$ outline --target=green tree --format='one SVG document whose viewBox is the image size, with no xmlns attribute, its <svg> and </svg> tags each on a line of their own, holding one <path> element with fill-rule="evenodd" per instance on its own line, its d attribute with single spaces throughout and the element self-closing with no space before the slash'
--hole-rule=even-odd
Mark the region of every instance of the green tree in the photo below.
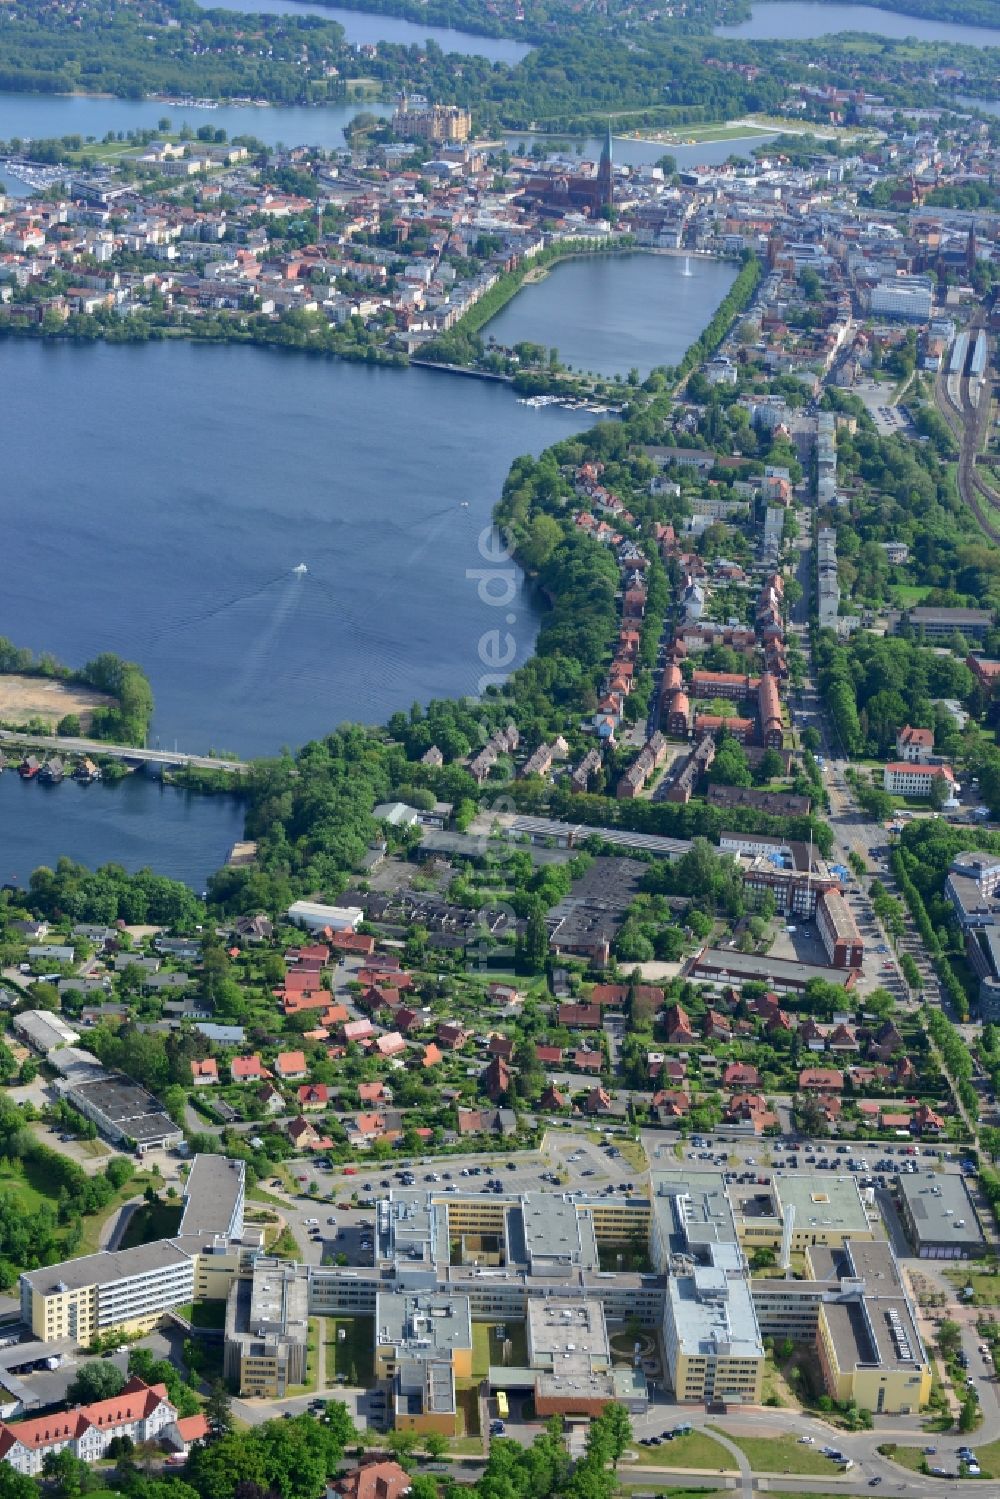
<svg viewBox="0 0 1000 1499">
<path fill-rule="evenodd" d="M 117 1396 L 126 1384 L 125 1375 L 110 1361 L 99 1360 L 83 1364 L 67 1388 L 67 1401 L 71 1404 L 86 1404 Z"/>
<path fill-rule="evenodd" d="M 979 1404 L 971 1390 L 963 1401 L 961 1406 L 958 1423 L 958 1430 L 962 1433 L 967 1433 L 974 1430 L 979 1421 L 980 1411 Z"/>
<path fill-rule="evenodd" d="M 205 1402 L 205 1414 L 213 1430 L 220 1434 L 225 1434 L 231 1431 L 233 1426 L 232 1404 L 229 1392 L 223 1380 L 217 1378 L 212 1384 L 209 1394 Z"/>
<path fill-rule="evenodd" d="M 528 915 L 525 931 L 523 948 L 525 961 L 533 971 L 537 972 L 544 968 L 548 952 L 549 938 L 544 909 L 540 901 L 535 900 Z"/>
<path fill-rule="evenodd" d="M 88 1465 L 82 1460 L 76 1457 L 67 1448 L 57 1453 L 51 1452 L 46 1455 L 43 1461 L 43 1472 L 46 1478 L 50 1480 L 54 1492 L 62 1499 L 78 1499 L 90 1484 L 90 1471 Z"/>
<path fill-rule="evenodd" d="M 948 1361 L 954 1358 L 961 1349 L 961 1330 L 959 1324 L 951 1319 L 945 1319 L 939 1325 L 937 1335 L 937 1344 L 943 1358 Z"/>
</svg>

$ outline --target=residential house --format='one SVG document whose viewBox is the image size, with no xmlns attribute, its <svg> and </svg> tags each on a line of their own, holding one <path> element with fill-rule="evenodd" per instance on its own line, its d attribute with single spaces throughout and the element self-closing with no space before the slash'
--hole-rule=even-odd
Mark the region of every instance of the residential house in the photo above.
<svg viewBox="0 0 1000 1499">
<path fill-rule="evenodd" d="M 435 1038 L 439 1045 L 450 1050 L 461 1049 L 471 1038 L 471 1033 L 460 1022 L 448 1021 L 438 1025 Z"/>
<path fill-rule="evenodd" d="M 258 1053 L 247 1057 L 237 1057 L 232 1060 L 230 1066 L 231 1081 L 235 1084 L 263 1081 L 269 1079 L 272 1075 L 269 1070 L 265 1068 Z"/>
<path fill-rule="evenodd" d="M 378 1037 L 375 1043 L 375 1049 L 382 1058 L 389 1058 L 397 1056 L 406 1051 L 407 1047 L 406 1041 L 398 1031 L 392 1031 Z"/>
<path fill-rule="evenodd" d="M 303 1112 L 324 1110 L 328 1106 L 329 1098 L 329 1087 L 324 1084 L 307 1083 L 301 1086 L 296 1090 L 296 1094 L 300 1108 Z"/>
<path fill-rule="evenodd" d="M 572 1029 L 585 1029 L 600 1030 L 602 1023 L 602 1014 L 600 1005 L 583 1003 L 564 1003 L 557 1008 L 557 1023 Z"/>
<path fill-rule="evenodd" d="M 679 1003 L 667 1008 L 664 1021 L 668 1043 L 676 1045 L 691 1045 L 695 1040 L 695 1033 L 687 1013 Z"/>
<path fill-rule="evenodd" d="M 805 1068 L 798 1075 L 798 1090 L 805 1092 L 842 1092 L 844 1085 L 844 1076 L 840 1070 L 825 1068 Z"/>
<path fill-rule="evenodd" d="M 753 1089 L 758 1087 L 760 1082 L 758 1069 L 751 1064 L 742 1062 L 732 1062 L 725 1067 L 723 1074 L 723 1085 L 728 1088 L 741 1089 Z"/>
<path fill-rule="evenodd" d="M 317 1129 L 301 1115 L 287 1126 L 287 1134 L 295 1146 L 301 1150 L 316 1150 L 329 1148 L 332 1142 L 328 1138 L 321 1136 Z"/>
<path fill-rule="evenodd" d="M 290 1081 L 305 1077 L 308 1070 L 305 1056 L 302 1050 L 278 1053 L 274 1065 L 276 1074 L 284 1081 Z"/>
<path fill-rule="evenodd" d="M 278 1116 L 285 1112 L 285 1102 L 282 1093 L 271 1081 L 256 1090 L 255 1096 L 267 1115 Z"/>
<path fill-rule="evenodd" d="M 512 1076 L 511 1070 L 506 1061 L 500 1056 L 494 1056 L 482 1073 L 481 1080 L 485 1092 L 494 1103 L 498 1103 L 507 1096 L 511 1088 Z"/>
</svg>

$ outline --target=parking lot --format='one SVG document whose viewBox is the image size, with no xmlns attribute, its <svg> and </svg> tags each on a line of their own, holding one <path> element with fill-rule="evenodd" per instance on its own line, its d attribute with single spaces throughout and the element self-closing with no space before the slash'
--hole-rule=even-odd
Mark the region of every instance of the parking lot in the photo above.
<svg viewBox="0 0 1000 1499">
<path fill-rule="evenodd" d="M 560 1129 L 550 1129 L 540 1150 L 500 1152 L 495 1155 L 470 1154 L 403 1161 L 379 1161 L 341 1166 L 328 1165 L 324 1159 L 300 1159 L 287 1163 L 294 1190 L 290 1195 L 279 1177 L 262 1183 L 268 1194 L 280 1199 L 287 1223 L 302 1246 L 306 1258 L 313 1264 L 343 1253 L 351 1264 L 372 1264 L 373 1247 L 371 1240 L 374 1201 L 391 1189 L 432 1187 L 446 1192 L 470 1191 L 547 1192 L 556 1187 L 590 1193 L 644 1189 L 644 1174 L 620 1154 L 612 1134 L 588 1136 L 575 1132 L 564 1138 Z"/>
</svg>

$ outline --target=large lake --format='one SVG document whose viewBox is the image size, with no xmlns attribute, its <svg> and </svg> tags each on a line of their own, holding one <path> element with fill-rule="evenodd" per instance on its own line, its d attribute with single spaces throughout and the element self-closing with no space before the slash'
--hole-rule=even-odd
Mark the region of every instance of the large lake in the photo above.
<svg viewBox="0 0 1000 1499">
<path fill-rule="evenodd" d="M 361 110 L 384 115 L 391 113 L 391 106 L 370 103 L 329 105 L 320 107 L 229 105 L 206 107 L 174 104 L 155 99 L 129 100 L 101 96 L 0 93 L 0 139 L 58 137 L 75 134 L 100 140 L 108 133 L 155 129 L 162 118 L 169 118 L 174 131 L 186 124 L 195 130 L 204 125 L 225 129 L 229 136 L 253 135 L 269 146 L 306 144 L 332 149 L 345 146 L 344 126 Z"/>
<path fill-rule="evenodd" d="M 730 156 L 748 159 L 754 150 L 776 139 L 776 133 L 763 132 L 728 140 L 676 145 L 648 139 L 616 136 L 613 141 L 613 156 L 616 164 L 632 167 L 654 164 L 665 155 L 672 155 L 681 171 L 698 166 L 723 164 Z M 507 135 L 506 142 L 511 150 L 530 152 L 536 143 L 546 148 L 549 155 L 557 154 L 573 171 L 581 160 L 599 161 L 605 142 L 589 136 L 580 142 L 581 150 L 577 153 L 575 140 L 566 136 L 552 137 L 527 133 Z"/>
<path fill-rule="evenodd" d="M 268 145 L 308 144 L 332 150 L 345 146 L 344 126 L 361 110 L 388 116 L 392 106 L 369 102 L 319 106 L 178 105 L 154 99 L 128 100 L 101 96 L 36 95 L 0 92 L 0 139 L 58 137 L 75 134 L 100 140 L 110 131 L 123 132 L 156 128 L 161 118 L 168 117 L 175 131 L 186 124 L 195 130 L 204 125 L 225 129 L 229 136 L 252 135 Z M 733 140 L 674 146 L 644 139 L 614 137 L 614 160 L 632 166 L 652 163 L 669 152 L 681 167 L 722 162 L 730 155 L 747 156 L 752 148 L 775 138 L 771 133 Z M 577 162 L 576 142 L 565 136 L 555 138 L 523 133 L 507 137 L 510 147 L 530 147 L 537 142 L 552 150 L 557 143 L 569 144 L 568 161 Z M 590 136 L 580 141 L 582 158 L 598 161 L 604 142 Z"/>
<path fill-rule="evenodd" d="M 867 32 L 894 39 L 912 37 L 924 41 L 960 44 L 982 48 L 1000 46 L 1000 29 L 966 25 L 906 15 L 865 5 L 820 3 L 816 0 L 793 4 L 788 0 L 763 0 L 754 4 L 751 18 L 735 26 L 715 28 L 718 36 L 760 40 L 805 40 L 841 32 Z"/>
<path fill-rule="evenodd" d="M 243 835 L 243 805 L 236 798 L 195 796 L 137 774 L 113 786 L 81 786 L 71 781 L 52 788 L 21 780 L 13 770 L 0 774 L 0 883 L 26 884 L 32 870 L 42 864 L 52 866 L 63 855 L 93 867 L 113 861 L 132 871 L 148 866 L 201 892 L 208 876 L 223 864 L 233 843 Z"/>
<path fill-rule="evenodd" d="M 255 14 L 314 15 L 338 22 L 344 29 L 347 41 L 356 46 L 381 42 L 422 47 L 428 40 L 436 43 L 443 52 L 482 56 L 494 61 L 516 63 L 531 50 L 531 45 L 504 38 L 489 37 L 439 26 L 430 26 L 392 16 L 346 9 L 301 0 L 197 0 L 203 9 L 221 9 Z"/>
<path fill-rule="evenodd" d="M 148 670 L 156 697 L 155 732 L 164 745 L 257 754 L 300 743 L 350 718 L 378 722 L 414 701 L 475 691 L 482 671 L 478 651 L 483 633 L 503 625 L 517 642 L 513 666 L 530 655 L 538 622 L 535 604 L 516 576 L 514 597 L 502 612 L 478 598 L 479 542 L 513 458 L 578 429 L 591 418 L 557 409 L 539 412 L 517 405 L 508 386 L 438 372 L 379 368 L 249 347 L 165 344 L 81 346 L 7 342 L 0 345 L 0 380 L 5 391 L 4 464 L 8 493 L 16 494 L 23 523 L 6 528 L 0 633 L 76 664 L 104 648 L 132 657 Z"/>
<path fill-rule="evenodd" d="M 604 375 L 625 374 L 635 366 L 643 377 L 656 365 L 674 363 L 698 336 L 735 279 L 736 268 L 729 263 L 691 258 L 686 276 L 684 258 L 642 253 L 628 256 L 587 256 L 560 264 L 541 281 L 527 286 L 486 326 L 485 334 L 508 346 L 526 339 L 558 348 L 562 362 Z"/>
</svg>

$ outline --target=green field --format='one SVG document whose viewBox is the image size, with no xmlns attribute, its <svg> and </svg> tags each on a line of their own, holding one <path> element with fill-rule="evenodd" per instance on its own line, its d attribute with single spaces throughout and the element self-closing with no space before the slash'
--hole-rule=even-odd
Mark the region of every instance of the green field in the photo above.
<svg viewBox="0 0 1000 1499">
<path fill-rule="evenodd" d="M 369 1316 L 354 1318 L 334 1318 L 324 1319 L 327 1340 L 326 1369 L 327 1384 L 332 1386 L 337 1376 L 342 1375 L 347 1383 L 367 1386 L 373 1382 L 374 1354 L 374 1317 Z M 338 1337 L 339 1330 L 343 1330 L 345 1335 L 342 1341 Z"/>
<path fill-rule="evenodd" d="M 23 1170 L 5 1161 L 0 1168 L 0 1196 L 17 1207 L 20 1214 L 27 1218 L 35 1216 L 44 1204 L 54 1209 L 56 1202 L 50 1191 L 44 1160 L 29 1158 L 22 1163 Z M 112 1216 L 117 1213 L 124 1203 L 135 1197 L 147 1185 L 162 1186 L 161 1178 L 142 1172 L 136 1174 L 100 1213 L 83 1218 L 81 1239 L 72 1246 L 74 1255 L 84 1255 L 99 1250 L 102 1229 Z"/>
<path fill-rule="evenodd" d="M 226 1299 L 218 1298 L 199 1302 L 193 1305 L 190 1318 L 193 1327 L 212 1329 L 221 1329 L 225 1327 Z"/>
<path fill-rule="evenodd" d="M 511 1347 L 511 1353 L 508 1361 L 511 1367 L 525 1367 L 528 1359 L 524 1324 L 512 1323 L 502 1324 L 474 1323 L 472 1329 L 473 1337 L 472 1370 L 473 1379 L 477 1381 L 486 1377 L 491 1364 L 499 1365 L 502 1361 L 502 1347 L 495 1336 L 495 1326 L 504 1324 Z"/>
<path fill-rule="evenodd" d="M 931 590 L 929 585 L 924 586 L 897 584 L 891 588 L 893 600 L 898 606 L 903 608 L 920 604 Z"/>
<path fill-rule="evenodd" d="M 666 1442 L 658 1447 L 643 1447 L 636 1444 L 631 1450 L 635 1451 L 637 1464 L 662 1468 L 720 1470 L 733 1471 L 735 1461 L 728 1451 L 710 1436 L 699 1430 Z"/>
<path fill-rule="evenodd" d="M 911 1471 L 919 1472 L 925 1459 L 921 1447 L 897 1445 L 893 1452 L 885 1454 L 891 1461 L 895 1462 Z"/>
<path fill-rule="evenodd" d="M 120 1244 L 120 1248 L 131 1248 L 175 1235 L 180 1222 L 183 1207 L 178 1203 L 157 1202 L 137 1208 L 130 1218 Z"/>
<path fill-rule="evenodd" d="M 772 1438 L 740 1437 L 728 1437 L 745 1454 L 755 1472 L 772 1473 L 785 1471 L 798 1474 L 836 1476 L 840 1469 L 819 1453 L 814 1446 L 799 1443 L 794 1437 L 785 1436 Z"/>
</svg>

